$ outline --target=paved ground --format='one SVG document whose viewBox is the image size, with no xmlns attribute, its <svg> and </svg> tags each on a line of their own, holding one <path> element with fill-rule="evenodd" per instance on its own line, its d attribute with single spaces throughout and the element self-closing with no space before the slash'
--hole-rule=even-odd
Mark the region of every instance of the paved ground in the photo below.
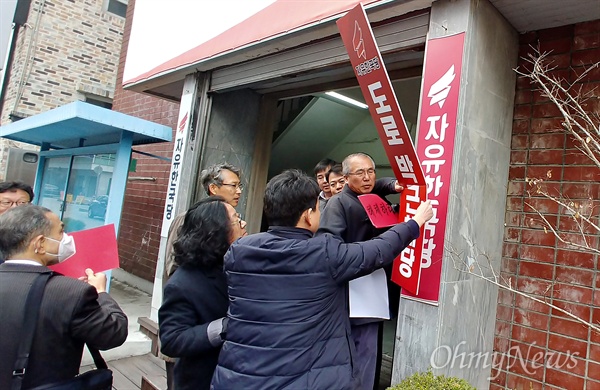
<svg viewBox="0 0 600 390">
<path fill-rule="evenodd" d="M 127 357 L 144 355 L 150 352 L 151 348 L 151 343 L 149 338 L 139 331 L 138 317 L 150 316 L 151 296 L 142 291 L 138 290 L 118 281 L 113 278 L 110 285 L 110 294 L 119 304 L 128 317 L 129 333 L 126 342 L 120 347 L 107 351 L 103 351 L 102 355 L 106 361 L 121 359 Z M 82 363 L 82 365 L 87 365 L 92 363 L 91 357 L 85 348 Z"/>
<path fill-rule="evenodd" d="M 166 376 L 163 361 L 150 353 L 151 347 L 151 340 L 139 331 L 138 317 L 149 317 L 151 304 L 151 295 L 118 281 L 113 278 L 110 285 L 110 294 L 119 304 L 128 317 L 129 331 L 126 342 L 120 347 L 107 351 L 103 351 L 102 355 L 113 372 L 113 390 L 136 390 L 141 388 L 143 375 L 159 389 L 166 389 Z M 81 372 L 84 372 L 95 367 L 87 349 L 84 349 Z"/>
</svg>

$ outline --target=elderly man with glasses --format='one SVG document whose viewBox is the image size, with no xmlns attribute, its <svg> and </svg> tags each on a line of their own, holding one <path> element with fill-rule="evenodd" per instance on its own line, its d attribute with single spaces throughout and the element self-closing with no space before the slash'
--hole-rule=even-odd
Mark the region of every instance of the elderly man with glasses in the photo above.
<svg viewBox="0 0 600 390">
<path fill-rule="evenodd" d="M 79 374 L 84 343 L 93 349 L 106 350 L 120 346 L 125 342 L 128 332 L 128 319 L 116 302 L 106 292 L 106 276 L 86 268 L 84 277 L 80 280 L 52 273 L 48 266 L 64 261 L 75 253 L 76 247 L 70 244 L 72 239 L 64 231 L 64 225 L 57 215 L 46 208 L 34 205 L 24 205 L 10 210 L 0 215 L 0 252 L 6 256 L 6 262 L 0 266 L 0 352 L 0 389 L 19 388 L 27 389 L 38 388 L 66 388 L 57 383 L 73 378 Z M 26 333 L 26 308 L 31 287 L 38 278 L 44 287 L 43 297 L 37 307 L 38 315 L 37 325 L 29 330 L 33 335 L 33 342 L 27 351 L 28 361 L 26 368 L 22 364 L 20 370 L 14 371 L 15 362 L 24 358 L 19 351 L 19 343 Z M 16 386 L 14 377 L 19 376 L 18 371 L 22 373 L 22 384 Z"/>
<path fill-rule="evenodd" d="M 226 163 L 219 164 L 215 164 L 202 171 L 200 175 L 200 181 L 207 195 L 211 196 L 215 195 L 220 196 L 228 203 L 235 208 L 238 204 L 242 193 L 243 187 L 241 183 L 241 170 L 233 165 Z"/>
<path fill-rule="evenodd" d="M 374 238 L 386 230 L 376 229 L 371 223 L 364 208 L 358 199 L 359 195 L 373 193 L 382 197 L 402 191 L 403 187 L 393 178 L 389 178 L 376 180 L 376 170 L 374 161 L 370 156 L 364 153 L 357 153 L 347 156 L 342 163 L 342 170 L 347 183 L 340 193 L 330 199 L 321 216 L 319 233 L 330 233 L 341 238 L 346 243 L 361 242 Z M 356 355 L 355 364 L 359 367 L 361 379 L 361 389 L 370 390 L 374 388 L 380 367 L 381 355 L 381 339 L 378 334 L 382 331 L 383 320 L 388 318 L 376 317 L 362 318 L 353 314 L 351 308 L 350 312 L 351 332 L 356 348 Z M 377 283 L 377 294 L 384 300 L 387 296 L 392 314 L 396 314 L 399 298 L 399 289 L 391 285 L 387 276 L 389 287 L 384 283 Z M 350 296 L 363 292 L 360 278 L 352 282 Z M 386 278 L 382 271 L 378 270 L 381 274 L 379 278 Z M 363 278 L 374 278 L 373 273 Z M 385 271 L 391 275 L 391 267 Z"/>
<path fill-rule="evenodd" d="M 233 165 L 225 163 L 211 165 L 200 173 L 200 181 L 208 196 L 220 196 L 227 203 L 233 207 L 237 207 L 243 188 L 241 181 L 241 170 Z M 167 242 L 167 246 L 165 264 L 165 274 L 163 278 L 163 285 L 175 271 L 177 267 L 173 260 L 172 252 L 173 248 L 173 244 L 177 237 L 177 232 L 182 225 L 185 214 L 185 212 L 175 217 L 169 229 Z M 243 237 L 247 234 L 246 229 L 246 222 L 237 214 Z"/>
</svg>

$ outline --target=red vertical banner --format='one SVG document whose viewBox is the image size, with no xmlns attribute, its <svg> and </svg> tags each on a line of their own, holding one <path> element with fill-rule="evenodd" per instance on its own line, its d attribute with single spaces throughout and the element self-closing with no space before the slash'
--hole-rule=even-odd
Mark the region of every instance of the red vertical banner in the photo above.
<svg viewBox="0 0 600 390">
<path fill-rule="evenodd" d="M 401 196 L 401 209 L 400 217 L 402 221 L 413 216 L 420 203 L 425 200 L 425 178 L 404 119 L 371 28 L 362 5 L 359 4 L 336 22 L 363 95 L 368 106 L 392 169 L 399 182 L 407 188 Z M 413 243 L 394 263 L 392 280 L 415 295 L 418 291 L 423 241 L 423 233 L 420 238 Z"/>
<path fill-rule="evenodd" d="M 464 42 L 464 32 L 455 35 L 427 40 L 420 105 L 419 124 L 417 136 L 417 152 L 425 175 L 427 198 L 432 202 L 434 217 L 425 225 L 419 290 L 416 294 L 403 290 L 403 296 L 433 304 L 437 304 L 439 297 L 447 213 L 456 127 Z"/>
<path fill-rule="evenodd" d="M 421 234 L 419 238 L 412 241 L 409 245 L 394 262 L 394 266 L 392 272 L 392 281 L 398 284 L 402 287 L 402 291 L 409 291 L 414 294 L 418 293 L 421 282 L 421 275 L 424 229 L 421 227 Z M 400 201 L 399 222 L 405 222 L 412 218 L 421 202 L 427 199 L 426 185 L 413 185 L 405 187 L 400 196 Z"/>
</svg>

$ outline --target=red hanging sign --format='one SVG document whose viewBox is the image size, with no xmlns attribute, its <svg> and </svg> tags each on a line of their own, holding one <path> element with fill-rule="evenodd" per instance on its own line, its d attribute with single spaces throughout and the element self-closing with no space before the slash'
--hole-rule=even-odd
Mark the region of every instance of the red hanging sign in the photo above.
<svg viewBox="0 0 600 390">
<path fill-rule="evenodd" d="M 413 216 L 421 201 L 425 200 L 425 178 L 404 119 L 370 25 L 362 5 L 358 5 L 337 21 L 338 27 L 363 95 L 367 104 L 395 176 L 400 183 L 406 188 L 401 195 L 401 207 L 400 220 L 403 221 Z M 420 238 L 414 241 L 399 258 L 394 261 L 392 280 L 409 291 L 417 294 L 419 282 L 421 250 L 423 245 L 423 233 Z"/>
<path fill-rule="evenodd" d="M 422 256 L 420 286 L 416 295 L 403 290 L 403 296 L 434 304 L 438 303 L 441 276 L 447 213 L 456 127 L 464 41 L 464 33 L 428 40 L 427 45 L 420 105 L 419 124 L 417 135 L 417 153 L 424 171 L 427 185 L 427 197 L 432 203 L 434 216 L 426 225 L 424 233 L 424 243 Z"/>
</svg>

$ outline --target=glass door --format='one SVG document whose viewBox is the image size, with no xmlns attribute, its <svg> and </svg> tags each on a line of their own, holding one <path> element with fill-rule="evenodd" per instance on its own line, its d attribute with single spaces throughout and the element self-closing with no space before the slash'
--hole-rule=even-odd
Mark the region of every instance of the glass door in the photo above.
<svg viewBox="0 0 600 390">
<path fill-rule="evenodd" d="M 38 205 L 48 208 L 56 214 L 62 219 L 64 204 L 64 200 L 71 161 L 71 157 L 62 157 L 46 158 L 43 171 L 42 178 L 41 190 L 39 195 L 37 195 L 38 201 Z"/>
<path fill-rule="evenodd" d="M 116 155 L 112 153 L 46 158 L 43 173 L 41 191 L 38 204 L 48 208 L 57 214 L 65 224 L 65 231 L 70 232 L 84 230 L 104 225 L 108 203 L 115 159 Z"/>
</svg>

